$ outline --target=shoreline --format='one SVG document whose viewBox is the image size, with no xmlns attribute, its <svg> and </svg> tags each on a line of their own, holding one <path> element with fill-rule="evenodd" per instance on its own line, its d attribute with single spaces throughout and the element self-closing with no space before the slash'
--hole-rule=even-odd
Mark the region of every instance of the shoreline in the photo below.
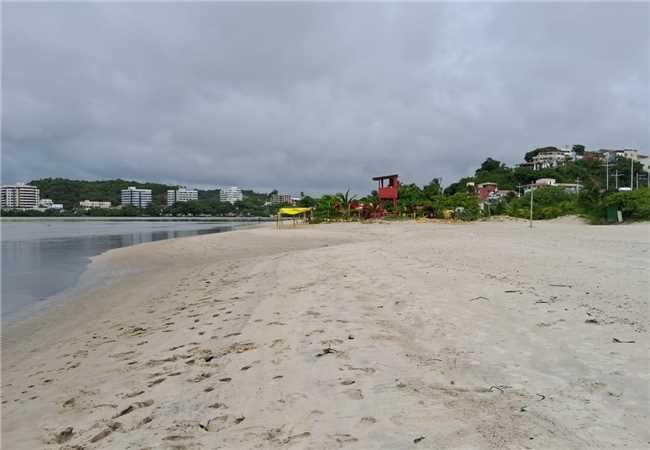
<svg viewBox="0 0 650 450">
<path fill-rule="evenodd" d="M 191 230 L 171 230 L 175 233 L 188 233 L 188 235 L 159 239 L 152 237 L 157 229 L 145 230 L 137 230 L 99 234 L 92 234 L 85 237 L 89 239 L 98 239 L 121 238 L 128 236 L 152 235 L 150 241 L 129 243 L 121 242 L 121 245 L 100 250 L 99 253 L 78 258 L 79 271 L 75 273 L 74 280 L 67 283 L 63 289 L 42 298 L 36 299 L 14 311 L 4 314 L 2 318 L 2 324 L 6 325 L 29 318 L 34 313 L 44 310 L 68 297 L 76 297 L 93 289 L 95 285 L 103 284 L 120 275 L 113 273 L 104 273 L 92 264 L 98 256 L 115 249 L 140 245 L 151 242 L 189 237 L 195 235 L 229 232 L 241 229 L 246 229 L 269 225 L 262 222 L 249 223 L 235 222 L 209 222 L 214 224 L 215 228 Z M 73 239 L 73 235 L 56 235 L 52 237 L 43 237 L 42 241 Z M 17 221 L 7 220 L 8 224 Z"/>
<path fill-rule="evenodd" d="M 2 444 L 8 448 L 188 448 L 416 448 L 527 448 L 594 448 L 641 447 L 648 442 L 648 311 L 648 225 L 631 225 L 624 230 L 571 223 L 539 223 L 532 231 L 522 222 L 487 222 L 458 225 L 405 222 L 385 224 L 333 224 L 278 230 L 268 226 L 154 242 L 111 250 L 93 259 L 93 267 L 119 267 L 128 273 L 117 281 L 82 294 L 20 324 L 3 328 Z"/>
<path fill-rule="evenodd" d="M 202 222 L 206 221 L 211 222 L 272 222 L 276 219 L 267 217 L 251 217 L 243 216 L 239 217 L 205 216 L 192 217 L 182 216 L 88 216 L 0 216 L 0 221 L 99 221 L 158 221 L 162 222 L 169 221 Z"/>
</svg>

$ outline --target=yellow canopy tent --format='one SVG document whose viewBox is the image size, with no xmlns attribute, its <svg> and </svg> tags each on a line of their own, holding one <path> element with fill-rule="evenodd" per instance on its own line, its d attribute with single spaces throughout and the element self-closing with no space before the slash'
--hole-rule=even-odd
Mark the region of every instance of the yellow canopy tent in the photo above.
<svg viewBox="0 0 650 450">
<path fill-rule="evenodd" d="M 278 209 L 277 216 L 277 224 L 278 228 L 280 227 L 282 216 L 289 216 L 293 218 L 293 225 L 296 225 L 296 220 L 299 216 L 303 219 L 303 223 L 307 223 L 311 215 L 312 208 L 308 207 L 284 207 Z"/>
</svg>

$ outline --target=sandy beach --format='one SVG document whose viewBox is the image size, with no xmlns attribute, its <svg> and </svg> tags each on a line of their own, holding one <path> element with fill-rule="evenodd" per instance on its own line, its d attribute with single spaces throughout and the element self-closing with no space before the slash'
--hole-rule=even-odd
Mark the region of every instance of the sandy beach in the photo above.
<svg viewBox="0 0 650 450">
<path fill-rule="evenodd" d="M 123 274 L 117 281 L 70 298 L 26 320 L 2 328 L 2 449 L 333 449 L 471 449 L 535 449 L 648 448 L 650 407 L 649 328 L 650 225 L 590 226 L 568 219 L 546 222 L 501 221 L 460 224 L 433 223 L 337 224 L 278 230 L 272 226 L 150 243 L 110 251 L 94 259 L 90 270 L 111 270 Z"/>
</svg>

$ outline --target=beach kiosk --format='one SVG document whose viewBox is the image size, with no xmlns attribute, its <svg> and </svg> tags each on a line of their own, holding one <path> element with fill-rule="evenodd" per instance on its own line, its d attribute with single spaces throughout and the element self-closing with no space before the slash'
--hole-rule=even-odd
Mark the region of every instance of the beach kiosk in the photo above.
<svg viewBox="0 0 650 450">
<path fill-rule="evenodd" d="M 282 216 L 289 217 L 293 218 L 292 225 L 295 226 L 301 224 L 306 224 L 310 222 L 312 209 L 311 207 L 284 207 L 278 209 L 277 216 L 277 228 L 280 228 L 282 223 Z"/>
<path fill-rule="evenodd" d="M 379 199 L 379 203 L 383 206 L 386 201 L 392 202 L 393 208 L 393 214 L 397 216 L 398 210 L 397 208 L 398 204 L 398 193 L 399 185 L 398 174 L 392 174 L 394 175 L 389 175 L 373 177 L 373 180 L 378 182 L 377 194 Z"/>
</svg>

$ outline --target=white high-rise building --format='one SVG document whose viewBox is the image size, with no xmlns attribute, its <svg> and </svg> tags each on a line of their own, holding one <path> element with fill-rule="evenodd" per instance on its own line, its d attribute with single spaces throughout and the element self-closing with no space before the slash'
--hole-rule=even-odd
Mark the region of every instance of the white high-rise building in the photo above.
<svg viewBox="0 0 650 450">
<path fill-rule="evenodd" d="M 0 208 L 36 208 L 39 206 L 40 198 L 40 191 L 37 187 L 20 183 L 13 185 L 2 185 L 0 193 Z"/>
<path fill-rule="evenodd" d="M 167 190 L 167 205 L 170 206 L 177 202 L 185 202 L 194 200 L 198 200 L 198 191 L 193 189 L 189 189 L 189 190 L 184 187 L 174 190 Z"/>
<path fill-rule="evenodd" d="M 129 205 L 141 208 L 145 208 L 152 204 L 152 191 L 149 189 L 141 189 L 131 186 L 126 189 L 121 190 L 121 204 L 124 206 Z"/>
<path fill-rule="evenodd" d="M 228 202 L 232 204 L 236 203 L 238 201 L 243 201 L 243 194 L 241 188 L 234 186 L 229 187 L 222 187 L 220 190 L 220 202 Z"/>
</svg>

